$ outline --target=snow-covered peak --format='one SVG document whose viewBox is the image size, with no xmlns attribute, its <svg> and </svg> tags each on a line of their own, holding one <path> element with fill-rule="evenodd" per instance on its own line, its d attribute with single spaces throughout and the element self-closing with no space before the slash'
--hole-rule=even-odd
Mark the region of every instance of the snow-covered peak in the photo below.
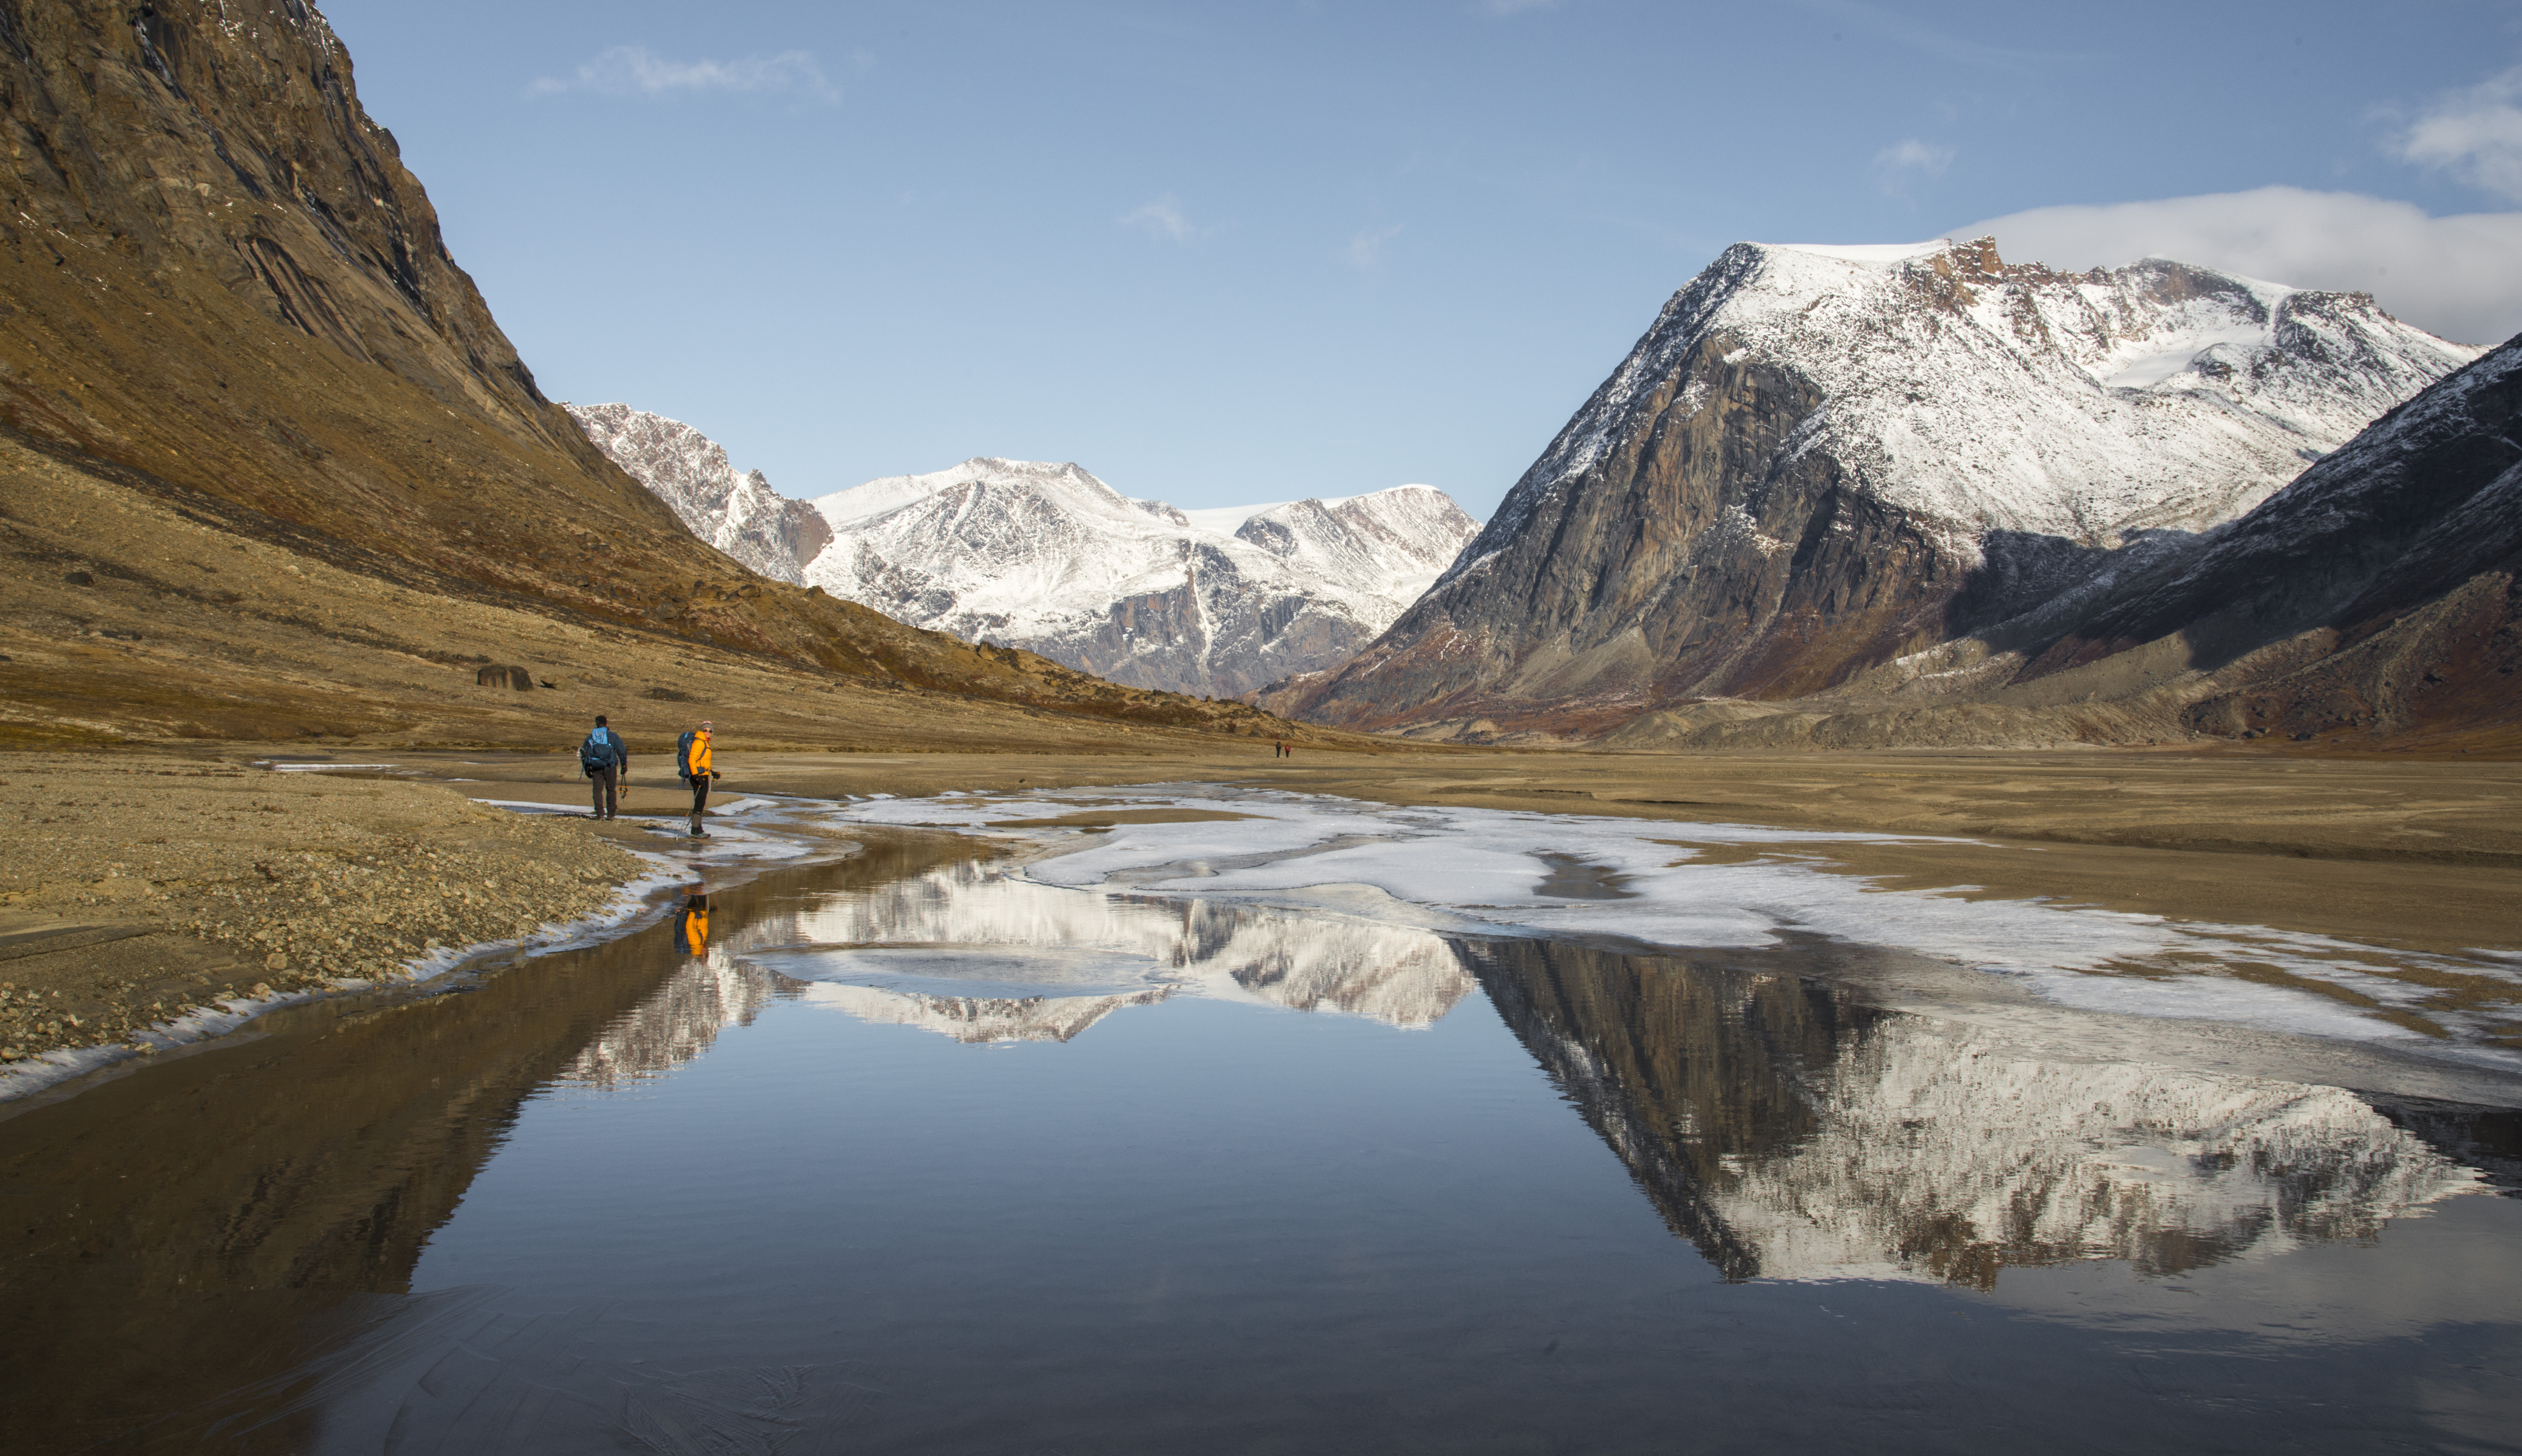
<svg viewBox="0 0 2522 1456">
<path fill-rule="evenodd" d="M 1145 513 L 1109 486 L 1072 462 L 1050 463 L 976 456 L 942 471 L 880 478 L 844 491 L 817 497 L 811 502 L 835 529 L 872 519 L 914 502 L 968 488 L 1034 493 L 1073 508 L 1114 518 Z"/>
<path fill-rule="evenodd" d="M 2480 353 L 2392 318 L 2364 295 L 2300 290 L 2160 258 L 2080 274 L 2004 262 L 1990 239 L 1879 247 L 1735 245 L 1668 303 L 1655 325 L 1516 489 L 1488 533 L 1496 544 L 1557 489 L 1590 469 L 1649 412 L 1668 408 L 1658 391 L 1705 344 L 1731 368 L 1781 370 L 1828 399 L 1791 447 L 1826 450 L 1844 462 L 1868 493 L 1929 519 L 1963 562 L 1987 531 L 2029 532 L 2105 545 L 2132 529 L 2210 526 L 2247 511 L 2373 418 Z"/>
<path fill-rule="evenodd" d="M 759 471 L 738 476 L 722 447 L 685 424 L 621 404 L 570 407 L 594 444 L 670 504 L 695 534 L 764 574 L 820 587 L 911 624 L 1000 645 L 1019 646 L 1129 684 L 1233 697 L 1287 676 L 1336 667 L 1399 617 L 1477 528 L 1440 490 L 1419 484 L 1360 496 L 1185 512 L 1160 499 L 1131 499 L 1075 463 L 974 457 L 943 470 L 882 478 L 807 502 L 779 498 Z"/>
<path fill-rule="evenodd" d="M 979 458 L 943 471 L 882 479 L 817 500 L 837 534 L 803 570 L 806 581 L 912 624 L 1040 652 L 1057 661 L 1136 685 L 1232 696 L 1295 674 L 1335 666 L 1399 617 L 1476 531 L 1476 524 L 1431 486 L 1409 486 L 1331 502 L 1313 498 L 1257 509 L 1180 510 L 1161 500 L 1131 500 L 1078 466 Z"/>
<path fill-rule="evenodd" d="M 1410 485 L 1331 502 L 1310 499 L 1272 507 L 1248 517 L 1235 535 L 1326 579 L 1384 583 L 1378 594 L 1394 602 L 1393 617 L 1416 600 L 1478 532 L 1478 525 L 1444 493 L 1424 485 Z"/>
</svg>

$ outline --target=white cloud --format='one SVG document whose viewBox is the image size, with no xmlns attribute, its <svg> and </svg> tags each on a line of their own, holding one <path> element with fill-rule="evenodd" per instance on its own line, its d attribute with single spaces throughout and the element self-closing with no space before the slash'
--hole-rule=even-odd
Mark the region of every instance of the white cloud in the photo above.
<svg viewBox="0 0 2522 1456">
<path fill-rule="evenodd" d="M 2252 191 L 2110 205 L 2043 208 L 1982 221 L 1946 234 L 1959 239 L 1993 233 L 2002 256 L 2015 262 L 2041 261 L 2063 269 L 2123 265 L 2145 256 L 2160 256 L 2294 286 L 2370 292 L 2391 313 L 2440 335 L 2471 344 L 2500 344 L 2522 328 L 2522 211 L 2433 217 L 2410 204 L 2353 194 L 2269 186 Z"/>
<path fill-rule="evenodd" d="M 541 77 L 528 87 L 528 95 L 544 96 L 575 92 L 650 98 L 708 92 L 793 94 L 829 102 L 841 98 L 811 53 L 793 50 L 771 56 L 724 61 L 705 59 L 687 62 L 671 60 L 639 46 L 617 46 L 579 66 L 567 78 Z"/>
<path fill-rule="evenodd" d="M 2444 94 L 2396 140 L 2395 149 L 2403 161 L 2450 171 L 2476 188 L 2515 201 L 2522 201 L 2522 67 L 2517 67 L 2482 84 Z"/>
<path fill-rule="evenodd" d="M 1371 270 L 1380 264 L 1382 246 L 1403 230 L 1402 223 L 1365 229 L 1354 235 L 1347 245 L 1346 253 L 1349 263 L 1360 270 Z"/>
<path fill-rule="evenodd" d="M 1154 199 L 1116 219 L 1118 225 L 1143 228 L 1151 238 L 1175 242 L 1188 242 L 1199 232 L 1189 220 L 1174 196 L 1167 194 Z"/>
<path fill-rule="evenodd" d="M 1949 166 L 1956 155 L 1953 149 L 1910 138 L 1878 152 L 1871 164 L 1871 170 L 1880 188 L 1889 195 L 1901 196 L 1913 181 L 1941 175 Z"/>
</svg>

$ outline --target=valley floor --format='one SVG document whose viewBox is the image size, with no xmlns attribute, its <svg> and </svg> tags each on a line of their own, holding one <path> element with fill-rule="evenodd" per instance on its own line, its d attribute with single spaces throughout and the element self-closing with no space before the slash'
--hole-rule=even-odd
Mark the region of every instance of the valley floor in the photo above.
<svg viewBox="0 0 2522 1456">
<path fill-rule="evenodd" d="M 1699 850 L 1703 854 L 1785 857 L 1904 889 L 2071 904 L 2329 935 L 2413 952 L 2522 952 L 2522 765 L 2112 751 L 1723 755 L 1300 750 L 1295 760 L 1274 759 L 1268 741 L 1133 754 L 763 753 L 723 746 L 720 804 L 757 793 L 817 798 L 1214 781 L 1392 803 L 1935 836 L 1968 843 L 1795 841 Z M 259 996 L 379 974 L 433 952 L 594 915 L 646 868 L 614 845 L 655 841 L 638 827 L 484 810 L 468 798 L 584 808 L 586 788 L 569 755 L 224 745 L 189 751 L 96 750 L 0 755 L 0 782 L 15 783 L 20 828 L 0 857 L 0 1042 L 14 1056 L 109 1043 L 224 997 Z M 664 818 L 688 806 L 664 754 L 634 758 L 624 814 Z M 281 774 L 260 766 L 272 760 L 340 763 L 348 772 Z"/>
</svg>

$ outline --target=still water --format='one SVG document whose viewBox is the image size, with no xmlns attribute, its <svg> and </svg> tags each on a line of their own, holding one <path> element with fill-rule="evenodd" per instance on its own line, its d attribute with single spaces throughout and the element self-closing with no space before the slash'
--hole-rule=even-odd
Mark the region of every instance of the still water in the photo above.
<svg viewBox="0 0 2522 1456">
<path fill-rule="evenodd" d="M 624 939 L 461 979 L 450 993 L 350 1000 L 279 1013 L 261 1036 L 169 1058 L 0 1120 L 6 1442 L 13 1452 L 922 1452 L 2516 1450 L 2522 1428 L 2522 1125 L 2513 1111 L 2097 1050 L 2073 1018 L 1988 1020 L 1891 1009 L 1821 941 L 1673 955 L 1053 880 L 948 836 L 871 828 L 858 857 L 716 889 Z"/>
</svg>

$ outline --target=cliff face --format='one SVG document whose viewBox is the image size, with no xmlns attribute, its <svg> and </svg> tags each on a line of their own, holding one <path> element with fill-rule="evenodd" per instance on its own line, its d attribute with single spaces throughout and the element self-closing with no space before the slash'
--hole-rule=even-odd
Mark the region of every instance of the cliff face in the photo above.
<svg viewBox="0 0 2522 1456">
<path fill-rule="evenodd" d="M 2097 573 L 2117 550 L 2155 535 L 2195 532 L 2243 514 L 2371 419 L 2477 354 L 2393 320 L 2362 296 L 2306 293 L 2160 260 L 2089 275 L 2005 264 L 1986 241 L 1912 249 L 1796 249 L 1740 244 L 1675 297 L 1644 339 L 1525 475 L 1463 559 L 1378 642 L 1327 682 L 1271 702 L 1320 721 L 1369 728 L 1473 723 L 1504 730 L 1597 732 L 1662 705 L 1702 697 L 1790 698 L 1835 688 L 1870 669 L 2012 617 Z"/>
<path fill-rule="evenodd" d="M 31 438 L 348 539 L 393 536 L 416 560 L 523 588 L 556 588 L 555 574 L 535 564 L 558 542 L 546 523 L 578 515 L 661 552 L 677 534 L 668 513 L 602 460 L 541 393 L 446 250 L 426 194 L 356 101 L 349 56 L 320 16 L 297 0 L 111 5 L 70 2 L 13 8 L 0 40 L 0 106 L 7 113 L 9 215 L 0 221 L 0 280 L 9 304 L 0 419 Z M 549 508 L 518 518 L 532 491 L 549 495 Z"/>
<path fill-rule="evenodd" d="M 311 708 L 361 663 L 429 659 L 469 691 L 473 666 L 431 644 L 449 621 L 524 611 L 613 639 L 606 661 L 663 678 L 702 643 L 803 677 L 809 686 L 836 672 L 1088 714 L 1207 723 L 1209 707 L 1089 682 L 1038 659 L 989 653 L 814 591 L 763 581 L 686 532 L 669 508 L 616 466 L 541 393 L 444 243 L 427 196 L 356 99 L 350 58 L 321 17 L 300 0 L 154 0 L 135 9 L 92 0 L 0 0 L 0 540 L 12 587 L 0 600 L 9 665 L 0 668 L 0 717 L 82 733 L 269 732 L 273 717 L 315 723 Z M 354 613 L 303 622 L 314 655 L 302 664 L 241 666 L 215 646 L 278 621 L 254 578 L 209 575 L 195 528 L 353 574 L 370 585 Z M 77 644 L 100 635 L 157 642 L 156 623 L 176 628 L 146 669 Z M 74 473 L 85 516 L 62 507 L 61 471 Z M 363 724 L 426 716 L 363 701 Z M 270 708 L 241 715 L 199 710 L 232 700 Z"/>
<path fill-rule="evenodd" d="M 2028 685 L 2159 642 L 2174 642 L 2184 663 L 2212 675 L 2182 713 L 2191 730 L 2221 737 L 2459 735 L 2522 729 L 2522 339 L 2508 343 L 2380 420 L 2248 516 L 2144 571 L 2129 571 L 2114 590 L 2019 672 Z"/>
<path fill-rule="evenodd" d="M 603 453 L 661 499 L 694 535 L 764 577 L 803 586 L 800 567 L 831 540 L 831 529 L 810 504 L 778 495 L 760 470 L 738 474 L 722 446 L 688 425 L 620 403 L 562 406 Z"/>
</svg>

